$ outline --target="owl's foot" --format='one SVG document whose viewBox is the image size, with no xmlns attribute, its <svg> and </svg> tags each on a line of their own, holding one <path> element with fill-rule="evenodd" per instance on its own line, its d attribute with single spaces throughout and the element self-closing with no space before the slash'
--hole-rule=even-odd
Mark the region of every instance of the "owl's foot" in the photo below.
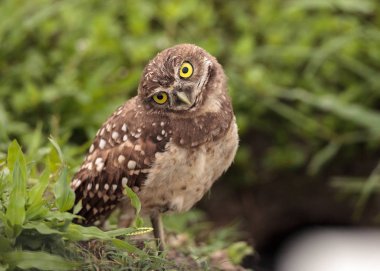
<svg viewBox="0 0 380 271">
<path fill-rule="evenodd" d="M 164 251 L 165 247 L 165 239 L 163 226 L 160 213 L 155 213 L 150 216 L 151 223 L 153 228 L 153 233 L 156 240 L 157 247 L 160 252 Z"/>
</svg>

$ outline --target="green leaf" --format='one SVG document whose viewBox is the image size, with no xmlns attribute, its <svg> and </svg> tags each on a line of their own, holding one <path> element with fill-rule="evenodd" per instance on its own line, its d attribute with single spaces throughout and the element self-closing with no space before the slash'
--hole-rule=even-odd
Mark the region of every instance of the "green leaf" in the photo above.
<svg viewBox="0 0 380 271">
<path fill-rule="evenodd" d="M 40 176 L 38 184 L 34 185 L 29 191 L 28 204 L 31 205 L 37 204 L 41 202 L 43 202 L 43 195 L 45 191 L 48 186 L 49 182 L 49 178 L 50 172 L 49 170 L 45 169 Z"/>
<path fill-rule="evenodd" d="M 80 217 L 78 216 L 68 212 L 50 211 L 48 209 L 48 212 L 44 217 L 45 220 L 51 221 L 58 220 L 58 221 L 71 220 L 75 218 Z"/>
<path fill-rule="evenodd" d="M 26 211 L 26 218 L 27 220 L 31 220 L 43 217 L 45 217 L 47 214 L 49 210 L 48 209 L 45 205 L 46 203 L 43 199 L 42 201 L 34 204 L 28 207 Z"/>
<path fill-rule="evenodd" d="M 136 212 L 135 223 L 137 227 L 141 227 L 143 225 L 143 221 L 139 216 L 139 214 L 141 210 L 141 203 L 137 195 L 130 187 L 126 186 L 124 190 L 124 194 L 126 194 L 130 200 L 131 201 L 131 205 L 135 208 Z"/>
<path fill-rule="evenodd" d="M 124 228 L 108 231 L 105 232 L 98 228 L 93 226 L 89 227 L 85 227 L 80 225 L 74 224 L 70 224 L 67 229 L 67 230 L 64 234 L 66 238 L 77 241 L 82 240 L 98 239 L 105 240 L 112 240 L 117 237 L 122 236 L 127 236 L 141 234 L 146 233 L 152 231 L 152 228 L 148 227 L 140 228 Z"/>
<path fill-rule="evenodd" d="M 24 169 L 23 174 L 26 175 L 26 164 L 25 159 L 22 152 L 21 148 L 15 139 L 14 139 L 8 147 L 7 164 L 7 165 L 11 173 L 12 172 L 13 172 L 16 161 L 19 160 L 20 165 L 21 163 L 21 168 Z"/>
<path fill-rule="evenodd" d="M 67 229 L 67 231 L 65 234 L 66 237 L 71 240 L 87 240 L 94 239 L 109 240 L 112 238 L 109 236 L 99 228 L 93 226 L 89 227 L 85 227 L 75 224 L 70 224 Z"/>
<path fill-rule="evenodd" d="M 13 165 L 13 173 L 11 176 L 11 180 L 12 186 L 10 194 L 9 201 L 6 213 L 7 220 L 12 228 L 12 234 L 15 238 L 20 232 L 21 228 L 20 226 L 24 223 L 25 217 L 25 201 L 27 193 L 26 192 L 26 186 L 25 163 L 24 166 L 24 170 L 19 163 L 19 157 Z"/>
<path fill-rule="evenodd" d="M 68 170 L 66 166 L 64 166 L 60 174 L 58 181 L 55 185 L 54 187 L 55 203 L 59 210 L 63 212 L 69 210 L 73 207 L 75 200 L 75 195 L 74 191 L 70 188 L 70 181 L 67 175 L 68 175 Z"/>
<path fill-rule="evenodd" d="M 77 204 L 75 205 L 73 210 L 73 214 L 78 214 L 82 208 L 82 200 L 79 200 Z"/>
<path fill-rule="evenodd" d="M 11 266 L 16 266 L 22 269 L 26 269 L 35 268 L 42 270 L 71 270 L 79 265 L 77 263 L 71 262 L 59 256 L 50 254 L 45 252 L 25 251 L 14 251 L 9 253 L 6 253 L 4 258 L 6 263 L 7 263 Z"/>
<path fill-rule="evenodd" d="M 42 222 L 30 222 L 23 225 L 24 230 L 25 229 L 33 229 L 37 231 L 42 234 L 48 235 L 53 234 L 57 234 L 61 235 L 63 234 L 62 232 L 55 229 L 50 228 L 46 223 Z"/>
<path fill-rule="evenodd" d="M 63 154 L 58 144 L 51 135 L 49 138 L 50 143 L 51 142 L 55 149 L 58 154 L 58 155 L 60 159 L 61 163 L 65 163 L 64 162 Z"/>
</svg>

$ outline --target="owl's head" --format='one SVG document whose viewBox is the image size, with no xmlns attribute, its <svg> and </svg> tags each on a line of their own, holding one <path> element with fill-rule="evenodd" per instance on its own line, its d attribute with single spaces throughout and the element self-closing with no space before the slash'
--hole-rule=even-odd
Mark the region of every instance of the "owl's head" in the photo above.
<svg viewBox="0 0 380 271">
<path fill-rule="evenodd" d="M 222 68 L 215 58 L 208 53 L 203 49 L 197 46 L 189 44 L 180 44 L 162 51 L 153 59 L 148 64 L 145 68 L 139 86 L 138 94 L 146 106 L 148 108 L 153 110 L 182 111 L 196 110 L 205 100 L 209 93 L 207 93 L 209 89 L 224 91 L 225 85 L 225 76 Z"/>
</svg>

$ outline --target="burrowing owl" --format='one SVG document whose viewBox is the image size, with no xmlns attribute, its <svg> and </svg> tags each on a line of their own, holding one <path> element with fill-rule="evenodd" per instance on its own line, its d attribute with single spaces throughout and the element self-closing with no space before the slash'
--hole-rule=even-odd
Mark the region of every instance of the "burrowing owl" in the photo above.
<svg viewBox="0 0 380 271">
<path fill-rule="evenodd" d="M 237 128 L 231 102 L 227 92 L 226 78 L 223 69 L 216 59 L 201 48 L 191 44 L 182 44 L 162 51 L 145 67 L 138 88 L 138 94 L 117 109 L 98 131 L 81 168 L 75 175 L 71 184 L 76 194 L 76 202 L 82 199 L 82 208 L 78 214 L 84 218 L 83 224 L 89 225 L 100 219 L 107 217 L 116 206 L 122 202 L 128 202 L 123 192 L 125 186 L 131 187 L 138 195 L 142 204 L 142 214 L 150 216 L 155 236 L 163 247 L 163 232 L 159 214 L 166 212 L 180 212 L 189 210 L 210 188 L 213 183 L 231 165 L 238 146 Z M 134 215 L 134 208 L 127 208 L 127 214 Z"/>
</svg>

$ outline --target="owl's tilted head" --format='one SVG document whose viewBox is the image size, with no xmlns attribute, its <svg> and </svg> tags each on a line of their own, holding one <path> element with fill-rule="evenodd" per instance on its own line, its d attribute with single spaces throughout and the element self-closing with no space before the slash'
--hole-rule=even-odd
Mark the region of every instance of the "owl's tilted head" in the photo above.
<svg viewBox="0 0 380 271">
<path fill-rule="evenodd" d="M 211 93 L 209 92 L 219 92 L 214 94 L 221 94 L 226 91 L 226 82 L 224 73 L 222 68 L 215 58 L 208 53 L 203 49 L 197 46 L 189 44 L 180 44 L 162 51 L 145 67 L 139 87 L 138 95 L 143 101 L 147 108 L 152 110 L 179 111 L 190 111 L 197 110 Z"/>
</svg>

